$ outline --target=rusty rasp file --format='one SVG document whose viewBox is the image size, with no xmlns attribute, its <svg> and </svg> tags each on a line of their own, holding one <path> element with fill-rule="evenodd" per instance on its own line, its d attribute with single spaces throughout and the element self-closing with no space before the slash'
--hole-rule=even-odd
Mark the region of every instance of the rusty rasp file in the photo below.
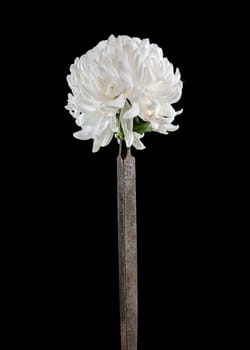
<svg viewBox="0 0 250 350">
<path fill-rule="evenodd" d="M 117 160 L 117 196 L 118 218 L 118 236 L 119 270 L 120 311 L 121 350 L 137 350 L 138 307 L 137 266 L 137 235 L 136 212 L 136 184 L 135 159 L 131 154 L 130 148 L 125 150 L 125 155 L 123 152 L 121 144 Z"/>
</svg>

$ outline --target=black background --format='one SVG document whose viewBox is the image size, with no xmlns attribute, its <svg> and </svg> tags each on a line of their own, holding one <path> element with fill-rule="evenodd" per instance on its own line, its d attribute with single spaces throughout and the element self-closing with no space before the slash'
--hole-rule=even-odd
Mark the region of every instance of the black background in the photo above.
<svg viewBox="0 0 250 350">
<path fill-rule="evenodd" d="M 18 23 L 14 42 L 17 72 L 22 92 L 21 102 L 15 101 L 21 107 L 24 118 L 15 118 L 18 128 L 11 141 L 16 141 L 8 162 L 11 170 L 12 188 L 6 204 L 16 215 L 7 221 L 11 235 L 10 256 L 16 257 L 8 262 L 13 268 L 11 280 L 15 287 L 9 289 L 12 298 L 10 318 L 17 328 L 15 340 L 31 349 L 49 345 L 74 349 L 119 349 L 119 320 L 116 197 L 116 159 L 118 147 L 115 141 L 95 154 L 91 153 L 92 141 L 82 142 L 73 138 L 72 133 L 78 129 L 65 107 L 69 90 L 66 80 L 70 65 L 76 57 L 81 55 L 111 34 L 122 34 L 147 38 L 162 47 L 165 54 L 174 65 L 180 69 L 184 83 L 183 96 L 176 108 L 184 108 L 184 113 L 176 118 L 181 129 L 166 136 L 151 133 L 144 137 L 145 151 L 133 151 L 137 162 L 138 242 L 139 294 L 139 349 L 174 349 L 184 345 L 199 349 L 214 344 L 216 337 L 224 332 L 221 321 L 225 300 L 220 287 L 226 275 L 219 254 L 226 241 L 217 233 L 223 222 L 220 206 L 223 184 L 215 194 L 215 187 L 221 180 L 218 168 L 224 160 L 224 148 L 217 150 L 219 131 L 210 124 L 214 106 L 209 101 L 218 99 L 216 89 L 211 89 L 218 49 L 221 34 L 214 32 L 219 11 L 206 5 L 202 6 L 163 3 L 133 4 L 116 2 L 116 4 L 72 4 L 53 6 L 38 5 L 21 9 L 25 14 Z"/>
</svg>

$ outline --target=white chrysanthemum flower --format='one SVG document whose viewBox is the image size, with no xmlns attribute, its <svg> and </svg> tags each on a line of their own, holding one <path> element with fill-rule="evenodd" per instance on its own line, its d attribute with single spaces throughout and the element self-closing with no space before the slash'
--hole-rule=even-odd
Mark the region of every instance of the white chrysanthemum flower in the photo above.
<svg viewBox="0 0 250 350">
<path fill-rule="evenodd" d="M 66 78 L 72 91 L 68 96 L 68 103 L 66 107 L 82 129 L 73 135 L 80 140 L 94 139 L 93 152 L 98 151 L 100 147 L 106 146 L 112 140 L 113 134 L 119 140 L 124 139 L 127 147 L 133 146 L 138 149 L 145 148 L 140 140 L 146 131 L 154 131 L 165 134 L 177 130 L 178 126 L 172 124 L 176 115 L 180 114 L 182 110 L 176 112 L 171 105 L 180 99 L 182 91 L 182 84 L 178 68 L 174 74 L 173 66 L 163 54 L 162 49 L 155 44 L 150 44 L 148 39 L 131 38 L 127 36 L 114 37 L 112 34 L 107 41 L 102 41 L 94 48 L 79 58 L 76 58 L 70 69 L 71 74 Z"/>
</svg>

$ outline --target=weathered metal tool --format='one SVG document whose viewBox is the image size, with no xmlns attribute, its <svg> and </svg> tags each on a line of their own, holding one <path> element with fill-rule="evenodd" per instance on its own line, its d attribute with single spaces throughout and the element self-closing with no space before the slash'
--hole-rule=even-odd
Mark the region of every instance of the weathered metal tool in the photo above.
<svg viewBox="0 0 250 350">
<path fill-rule="evenodd" d="M 119 257 L 119 278 L 120 300 L 120 319 L 121 341 L 121 350 L 137 350 L 137 338 L 138 316 L 138 304 L 137 269 L 137 246 L 136 201 L 136 182 L 135 159 L 131 154 L 130 148 L 123 148 L 122 141 L 119 150 L 119 154 L 117 160 L 117 193 L 118 215 L 118 235 Z"/>
</svg>

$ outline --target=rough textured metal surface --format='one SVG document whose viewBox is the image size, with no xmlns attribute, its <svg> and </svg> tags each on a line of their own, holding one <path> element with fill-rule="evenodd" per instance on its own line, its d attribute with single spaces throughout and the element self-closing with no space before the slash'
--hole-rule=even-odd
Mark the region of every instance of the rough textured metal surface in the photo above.
<svg viewBox="0 0 250 350">
<path fill-rule="evenodd" d="M 129 148 L 126 155 L 122 155 L 122 147 L 120 147 L 120 151 L 117 160 L 117 189 L 118 211 L 118 234 L 119 256 L 119 274 L 120 296 L 120 317 L 121 339 L 121 350 L 137 350 L 137 328 L 138 318 L 137 273 L 137 247 L 136 202 L 136 186 L 135 159 L 131 154 L 130 149 Z"/>
</svg>

